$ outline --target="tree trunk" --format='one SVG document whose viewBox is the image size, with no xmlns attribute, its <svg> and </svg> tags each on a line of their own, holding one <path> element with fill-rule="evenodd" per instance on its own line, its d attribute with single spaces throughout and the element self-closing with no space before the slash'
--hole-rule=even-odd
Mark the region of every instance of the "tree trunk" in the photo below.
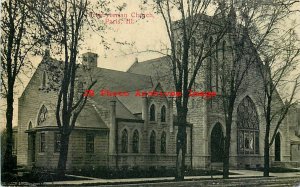
<svg viewBox="0 0 300 187">
<path fill-rule="evenodd" d="M 266 130 L 264 144 L 264 177 L 269 177 L 269 155 L 270 157 L 269 152 L 270 154 L 269 149 L 270 149 L 269 142 L 270 125 L 271 124 L 267 124 L 266 126 Z"/>
<path fill-rule="evenodd" d="M 12 147 L 13 139 L 12 141 L 13 135 L 12 127 L 13 115 L 13 101 L 14 103 L 13 94 L 13 88 L 9 88 L 8 90 L 7 99 L 6 119 L 6 129 L 7 133 L 6 138 L 6 148 L 4 158 L 3 168 L 3 172 L 12 172 L 12 170 L 16 167 L 12 157 Z"/>
<path fill-rule="evenodd" d="M 64 177 L 65 175 L 66 167 L 68 152 L 69 136 L 71 135 L 67 134 L 68 135 L 64 134 L 61 134 L 60 143 L 61 143 L 60 148 L 60 152 L 58 164 L 58 174 L 60 177 Z"/>
<path fill-rule="evenodd" d="M 176 171 L 175 180 L 181 181 L 184 180 L 185 162 L 186 144 L 186 113 L 181 111 L 178 113 L 179 123 L 177 136 L 176 149 Z"/>
<path fill-rule="evenodd" d="M 233 105 L 230 109 L 229 107 L 228 118 L 226 121 L 226 129 L 225 144 L 223 160 L 223 177 L 224 179 L 228 179 L 229 177 L 229 165 L 230 149 L 231 133 L 232 115 L 233 109 Z"/>
</svg>

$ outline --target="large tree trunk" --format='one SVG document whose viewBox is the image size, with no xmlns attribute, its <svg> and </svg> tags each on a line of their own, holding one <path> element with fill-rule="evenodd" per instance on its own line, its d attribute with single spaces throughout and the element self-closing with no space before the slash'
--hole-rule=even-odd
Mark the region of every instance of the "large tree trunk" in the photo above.
<svg viewBox="0 0 300 187">
<path fill-rule="evenodd" d="M 230 150 L 231 134 L 232 116 L 233 110 L 233 106 L 231 107 L 229 107 L 228 118 L 226 120 L 226 129 L 225 144 L 223 160 L 223 177 L 224 179 L 228 179 L 229 177 L 229 164 Z"/>
<path fill-rule="evenodd" d="M 12 157 L 12 147 L 13 139 L 12 141 L 13 135 L 12 127 L 13 115 L 13 101 L 14 103 L 13 94 L 13 87 L 12 89 L 10 85 L 8 89 L 7 100 L 6 119 L 6 129 L 7 133 L 6 138 L 6 148 L 4 156 L 3 171 L 6 172 L 12 172 L 12 170 L 16 167 Z"/>
<path fill-rule="evenodd" d="M 181 181 L 184 180 L 185 162 L 186 144 L 186 116 L 187 114 L 181 110 L 178 110 L 178 120 L 179 124 L 178 129 L 176 147 L 176 171 L 175 180 Z"/>
<path fill-rule="evenodd" d="M 60 148 L 60 152 L 58 164 L 58 174 L 60 177 L 64 177 L 65 175 L 67 159 L 68 153 L 69 137 L 71 135 L 67 134 L 61 134 L 60 143 L 61 143 Z"/>
<path fill-rule="evenodd" d="M 270 149 L 269 142 L 270 125 L 271 124 L 267 124 L 266 126 L 266 130 L 264 144 L 264 177 L 269 177 L 269 155 L 270 157 L 269 152 L 270 154 L 269 149 Z"/>
</svg>

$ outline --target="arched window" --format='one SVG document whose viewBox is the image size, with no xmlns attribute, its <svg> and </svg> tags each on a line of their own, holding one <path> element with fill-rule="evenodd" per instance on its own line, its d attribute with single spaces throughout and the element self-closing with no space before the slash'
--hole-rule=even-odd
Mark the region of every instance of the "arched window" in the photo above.
<svg viewBox="0 0 300 187">
<path fill-rule="evenodd" d="M 135 130 L 133 134 L 133 138 L 132 147 L 133 153 L 138 153 L 139 151 L 139 134 L 138 130 Z"/>
<path fill-rule="evenodd" d="M 156 135 L 154 131 L 152 131 L 150 137 L 150 153 L 155 153 L 156 151 L 155 152 L 156 144 Z"/>
<path fill-rule="evenodd" d="M 161 109 L 161 122 L 166 122 L 166 108 L 164 104 Z"/>
<path fill-rule="evenodd" d="M 166 133 L 164 132 L 162 132 L 161 139 L 161 153 L 166 153 Z"/>
<path fill-rule="evenodd" d="M 128 133 L 126 129 L 124 129 L 122 133 L 121 142 L 121 152 L 123 153 L 127 153 L 128 151 Z"/>
<path fill-rule="evenodd" d="M 43 71 L 42 80 L 42 88 L 45 88 L 46 86 L 46 71 Z"/>
<path fill-rule="evenodd" d="M 255 105 L 249 96 L 246 96 L 241 102 L 238 107 L 237 111 L 237 115 L 238 147 L 238 153 L 241 154 L 258 154 L 259 152 L 259 123 L 258 116 Z"/>
<path fill-rule="evenodd" d="M 28 130 L 32 129 L 32 122 L 30 121 L 28 126 Z"/>
<path fill-rule="evenodd" d="M 150 121 L 155 121 L 156 117 L 155 116 L 155 106 L 153 103 L 150 108 Z"/>
<path fill-rule="evenodd" d="M 176 45 L 177 51 L 177 59 L 179 59 L 180 61 L 182 54 L 182 46 L 181 41 L 177 41 L 177 47 Z"/>
<path fill-rule="evenodd" d="M 43 122 L 46 121 L 48 112 L 47 107 L 46 109 L 45 105 L 42 105 L 42 106 L 39 112 L 38 117 L 37 125 L 39 126 L 42 125 Z"/>
</svg>

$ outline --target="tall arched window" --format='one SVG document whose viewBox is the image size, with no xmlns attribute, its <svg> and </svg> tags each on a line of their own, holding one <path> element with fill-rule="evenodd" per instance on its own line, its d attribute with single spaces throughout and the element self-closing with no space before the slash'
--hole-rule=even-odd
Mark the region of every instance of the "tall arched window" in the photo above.
<svg viewBox="0 0 300 187">
<path fill-rule="evenodd" d="M 150 121 L 155 121 L 156 117 L 155 116 L 155 106 L 153 103 L 150 108 Z"/>
<path fill-rule="evenodd" d="M 45 105 L 42 105 L 42 106 L 39 112 L 38 117 L 37 125 L 39 126 L 42 125 L 43 122 L 46 121 L 48 112 L 47 107 L 46 109 Z"/>
<path fill-rule="evenodd" d="M 241 154 L 258 154 L 259 152 L 259 123 L 258 116 L 255 105 L 249 96 L 246 96 L 241 102 L 238 107 L 237 112 L 237 128 L 238 134 L 237 132 L 238 138 L 238 153 Z"/>
<path fill-rule="evenodd" d="M 154 131 L 152 131 L 150 137 L 150 153 L 155 153 L 156 152 L 155 147 L 156 149 L 156 135 Z"/>
<path fill-rule="evenodd" d="M 139 134 L 138 130 L 135 130 L 133 134 L 133 136 L 132 149 L 133 153 L 138 153 L 139 151 Z"/>
<path fill-rule="evenodd" d="M 166 122 L 166 108 L 164 104 L 161 109 L 161 122 Z"/>
<path fill-rule="evenodd" d="M 28 130 L 32 129 L 32 122 L 30 121 L 28 126 Z"/>
<path fill-rule="evenodd" d="M 162 132 L 161 139 L 161 153 L 166 153 L 166 133 L 164 132 Z"/>
<path fill-rule="evenodd" d="M 124 129 L 122 133 L 121 142 L 121 152 L 123 153 L 127 153 L 128 151 L 128 133 L 126 129 Z"/>
</svg>

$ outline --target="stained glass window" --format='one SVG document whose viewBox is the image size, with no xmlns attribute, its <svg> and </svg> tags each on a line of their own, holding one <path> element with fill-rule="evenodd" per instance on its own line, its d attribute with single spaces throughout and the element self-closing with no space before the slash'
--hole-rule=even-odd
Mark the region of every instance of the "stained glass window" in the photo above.
<svg viewBox="0 0 300 187">
<path fill-rule="evenodd" d="M 47 107 L 46 109 L 45 105 L 42 105 L 42 106 L 39 112 L 37 125 L 39 126 L 42 125 L 43 122 L 46 121 L 48 112 Z"/>
<path fill-rule="evenodd" d="M 138 153 L 139 151 L 139 135 L 138 130 L 135 130 L 133 134 L 133 142 L 132 147 L 133 153 Z"/>
<path fill-rule="evenodd" d="M 258 154 L 259 152 L 259 125 L 258 116 L 255 105 L 254 104 L 250 97 L 246 96 L 241 102 L 238 107 L 237 112 L 237 127 L 238 149 L 238 153 L 241 154 Z"/>
<path fill-rule="evenodd" d="M 123 153 L 127 153 L 128 151 L 128 133 L 126 129 L 124 129 L 122 133 L 121 142 L 121 152 Z"/>
</svg>

